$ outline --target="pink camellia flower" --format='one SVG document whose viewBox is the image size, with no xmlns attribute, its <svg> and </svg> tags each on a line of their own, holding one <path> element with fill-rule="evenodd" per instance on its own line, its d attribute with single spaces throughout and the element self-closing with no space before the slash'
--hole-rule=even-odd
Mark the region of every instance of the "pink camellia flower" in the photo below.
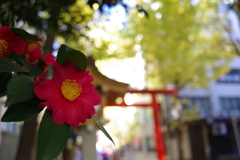
<svg viewBox="0 0 240 160">
<path fill-rule="evenodd" d="M 57 62 L 53 64 L 54 73 L 53 75 L 53 79 L 48 79 L 42 82 L 34 82 L 34 91 L 37 96 L 41 99 L 46 101 L 41 103 L 38 107 L 42 108 L 46 105 L 49 110 L 52 110 L 52 117 L 53 121 L 57 124 L 61 124 L 66 123 L 72 125 L 72 127 L 77 127 L 79 123 L 85 123 L 86 119 L 91 118 L 95 111 L 94 106 L 100 104 L 101 100 L 100 96 L 94 92 L 94 87 L 91 83 L 93 80 L 93 76 L 89 75 L 89 71 L 83 71 L 74 65 L 71 61 L 67 60 L 63 65 Z"/>
<path fill-rule="evenodd" d="M 17 55 L 21 55 L 24 51 L 24 42 L 22 38 L 20 37 L 15 35 L 8 26 L 3 26 L 1 27 L 0 28 L 0 57 L 5 57 L 4 53 L 11 55 L 14 51 Z"/>
<path fill-rule="evenodd" d="M 29 41 L 27 43 L 26 41 L 24 45 L 25 47 L 25 54 L 30 62 L 36 62 L 42 55 L 41 45 L 35 42 Z"/>
</svg>

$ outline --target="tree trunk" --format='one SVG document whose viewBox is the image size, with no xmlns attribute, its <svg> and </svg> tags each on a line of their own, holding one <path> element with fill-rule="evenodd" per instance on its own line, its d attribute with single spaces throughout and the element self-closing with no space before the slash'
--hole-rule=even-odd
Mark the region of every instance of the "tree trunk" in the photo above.
<svg viewBox="0 0 240 160">
<path fill-rule="evenodd" d="M 183 149 L 182 142 L 183 144 L 182 139 L 182 131 L 180 126 L 176 129 L 177 135 L 178 147 L 179 151 L 178 149 L 179 155 L 179 160 L 183 160 Z"/>
<path fill-rule="evenodd" d="M 178 120 L 179 124 L 177 128 L 176 127 L 177 138 L 178 144 L 179 160 L 183 160 L 183 150 L 182 141 L 182 137 L 181 122 L 181 116 L 182 116 L 180 112 L 180 116 Z M 176 73 L 176 78 L 174 82 L 175 88 L 179 91 L 181 87 L 180 87 L 181 85 L 179 81 L 180 77 L 180 74 L 178 73 Z M 177 95 L 179 94 L 175 95 L 176 102 L 177 101 L 179 100 L 179 95 Z"/>
<path fill-rule="evenodd" d="M 23 125 L 22 132 L 20 138 L 17 154 L 16 160 L 30 160 L 35 159 L 34 156 L 35 158 L 34 152 L 35 154 L 35 144 L 37 131 L 37 116 L 25 121 Z M 44 48 L 44 55 L 51 53 L 52 53 L 53 49 L 53 44 L 55 37 L 56 34 L 52 32 L 53 33 L 48 33 L 46 42 Z"/>
<path fill-rule="evenodd" d="M 45 42 L 44 48 L 43 55 L 46 55 L 53 52 L 53 44 L 56 36 L 56 32 L 50 32 L 48 33 L 47 34 L 47 38 Z"/>
<path fill-rule="evenodd" d="M 37 116 L 34 116 L 34 117 L 30 119 L 25 121 L 22 128 L 22 131 L 19 143 L 18 148 L 16 159 L 17 160 L 30 160 L 34 159 L 35 143 L 36 136 L 37 122 Z"/>
</svg>

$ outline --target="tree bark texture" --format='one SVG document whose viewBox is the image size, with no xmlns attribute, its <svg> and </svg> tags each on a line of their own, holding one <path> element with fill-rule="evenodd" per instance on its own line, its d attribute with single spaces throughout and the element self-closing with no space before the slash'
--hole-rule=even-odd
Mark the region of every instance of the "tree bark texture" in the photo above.
<svg viewBox="0 0 240 160">
<path fill-rule="evenodd" d="M 53 52 L 53 44 L 55 39 L 56 33 L 55 32 L 51 32 L 47 34 L 47 38 L 45 42 L 44 48 L 43 55 L 46 55 Z"/>
<path fill-rule="evenodd" d="M 16 160 L 29 160 L 36 159 L 33 157 L 35 157 L 34 153 L 36 136 L 37 120 L 37 116 L 34 116 L 34 117 L 30 119 L 25 121 L 22 128 L 22 131 L 18 147 L 17 155 L 16 156 Z"/>
</svg>

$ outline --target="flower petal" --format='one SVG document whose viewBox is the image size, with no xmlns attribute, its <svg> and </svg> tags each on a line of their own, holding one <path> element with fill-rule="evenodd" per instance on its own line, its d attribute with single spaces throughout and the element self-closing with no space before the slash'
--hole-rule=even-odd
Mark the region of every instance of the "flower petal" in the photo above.
<svg viewBox="0 0 240 160">
<path fill-rule="evenodd" d="M 61 96 L 61 92 L 59 88 L 57 88 L 52 80 L 50 80 L 48 79 L 43 82 L 34 82 L 34 91 L 35 93 L 40 99 L 45 100 L 49 100 L 53 98 L 55 99 L 57 99 L 53 97 L 56 96 L 58 97 Z"/>
<path fill-rule="evenodd" d="M 94 106 L 100 104 L 101 100 L 100 96 L 94 92 L 94 86 L 90 83 L 93 79 L 93 78 L 88 71 L 81 71 L 78 67 L 74 66 L 71 61 L 66 61 L 64 65 L 57 62 L 53 64 L 54 71 L 53 80 L 46 80 L 43 82 L 34 82 L 35 93 L 39 98 L 47 101 L 42 103 L 41 106 L 48 106 L 48 109 L 52 110 L 52 118 L 55 123 L 59 124 L 66 123 L 71 125 L 76 128 L 80 123 L 85 123 L 87 118 L 91 118 L 95 111 Z M 74 80 L 81 85 L 83 90 L 77 98 L 72 100 L 69 100 L 64 97 L 61 90 L 62 84 L 66 79 Z"/>
<path fill-rule="evenodd" d="M 92 118 L 92 117 L 96 112 L 94 107 L 90 106 L 86 107 L 87 109 L 87 117 L 88 119 Z"/>
<path fill-rule="evenodd" d="M 84 92 L 94 92 L 95 88 L 93 84 L 89 83 L 88 84 L 82 85 L 82 93 L 80 94 L 84 94 Z"/>
<path fill-rule="evenodd" d="M 77 106 L 75 109 L 78 114 L 77 113 L 78 121 L 81 123 L 85 123 L 87 118 L 87 111 L 86 111 L 84 106 Z"/>
<path fill-rule="evenodd" d="M 53 63 L 54 74 L 53 75 L 53 80 L 55 81 L 56 85 L 61 86 L 63 81 L 66 79 L 72 79 L 72 78 L 74 75 L 76 71 L 76 68 L 71 61 L 67 60 L 64 64 L 64 65 L 61 64 L 57 62 Z"/>
<path fill-rule="evenodd" d="M 43 57 L 42 58 L 47 64 L 52 65 L 56 60 L 55 59 L 57 58 L 50 53 L 46 55 L 41 56 Z"/>
<path fill-rule="evenodd" d="M 59 124 L 63 124 L 65 121 L 65 119 L 63 117 L 64 114 L 62 109 L 61 109 L 57 110 L 57 111 L 52 113 L 52 118 L 55 123 L 61 125 Z"/>
<path fill-rule="evenodd" d="M 80 71 L 82 72 L 75 73 L 74 77 L 73 78 L 77 80 L 77 83 L 83 85 L 87 83 L 89 83 L 93 81 L 93 76 L 91 75 L 89 75 L 89 71 Z"/>
<path fill-rule="evenodd" d="M 35 42 L 27 41 L 29 42 L 25 42 L 24 47 L 25 45 L 25 54 L 27 55 L 28 59 L 30 62 L 34 62 L 38 60 L 42 55 L 42 52 L 40 44 L 39 44 Z"/>
<path fill-rule="evenodd" d="M 94 106 L 100 104 L 101 100 L 100 96 L 96 93 L 94 92 L 84 92 L 86 93 L 82 93 L 78 98 L 78 100 L 80 100 L 84 105 L 85 106 Z"/>
<path fill-rule="evenodd" d="M 18 36 L 13 33 L 9 26 L 3 26 L 1 27 L 0 28 L 0 39 L 5 40 L 6 43 L 7 41 L 7 54 L 12 54 L 14 51 L 17 55 L 21 55 L 24 51 L 24 42 L 22 38 Z M 3 53 L 0 53 L 0 55 L 3 55 Z"/>
<path fill-rule="evenodd" d="M 49 108 L 51 108 L 50 104 L 47 100 L 46 102 L 43 102 L 39 104 L 39 108 L 41 108 L 41 109 L 45 107 L 46 106 Z"/>
<path fill-rule="evenodd" d="M 69 109 L 67 114 L 66 117 L 66 123 L 70 124 L 74 127 L 78 126 L 78 125 L 80 122 L 83 123 L 86 121 L 87 117 L 86 111 L 82 107 L 78 109 L 78 106 L 74 105 L 74 106 L 72 105 L 70 109 Z"/>
</svg>

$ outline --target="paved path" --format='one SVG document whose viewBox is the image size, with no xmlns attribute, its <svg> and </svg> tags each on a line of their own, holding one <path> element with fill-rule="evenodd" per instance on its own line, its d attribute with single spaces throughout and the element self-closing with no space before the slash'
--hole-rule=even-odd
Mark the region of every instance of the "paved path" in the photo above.
<svg viewBox="0 0 240 160">
<path fill-rule="evenodd" d="M 134 151 L 130 149 L 131 150 L 127 150 L 125 156 L 120 159 L 123 160 L 157 160 L 157 156 L 156 156 L 155 152 L 148 152 L 146 153 L 138 151 Z"/>
</svg>

